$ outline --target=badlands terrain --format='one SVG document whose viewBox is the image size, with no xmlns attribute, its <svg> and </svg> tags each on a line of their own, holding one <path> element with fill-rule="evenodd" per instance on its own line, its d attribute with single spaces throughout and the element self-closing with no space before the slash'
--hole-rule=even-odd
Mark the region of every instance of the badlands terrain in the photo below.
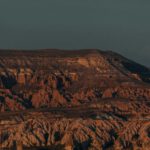
<svg viewBox="0 0 150 150">
<path fill-rule="evenodd" d="M 150 150 L 150 69 L 132 61 L 118 54 L 111 51 L 89 50 L 83 50 L 69 51 L 52 49 L 50 50 L 34 50 L 30 51 L 4 50 L 0 50 L 0 149 L 10 149 L 14 150 L 19 144 L 24 149 L 39 149 L 94 150 Z"/>
</svg>

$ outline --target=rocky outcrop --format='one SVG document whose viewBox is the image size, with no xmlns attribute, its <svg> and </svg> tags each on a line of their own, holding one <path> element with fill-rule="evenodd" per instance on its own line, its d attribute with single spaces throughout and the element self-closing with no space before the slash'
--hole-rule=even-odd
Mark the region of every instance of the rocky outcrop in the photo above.
<svg viewBox="0 0 150 150">
<path fill-rule="evenodd" d="M 38 113 L 31 116 L 26 117 L 22 120 L 19 119 L 10 121 L 0 121 L 0 125 L 1 133 L 0 131 L 1 140 L 0 144 L 1 148 L 12 147 L 14 141 L 18 141 L 23 144 L 24 147 L 40 146 L 63 145 L 67 148 L 75 149 L 92 149 L 96 150 L 103 149 L 108 149 L 110 148 L 115 149 L 119 148 L 120 150 L 127 149 L 148 149 L 150 141 L 149 135 L 150 121 L 143 118 L 136 120 L 137 118 L 132 119 L 128 122 L 117 118 L 111 119 L 112 118 L 104 119 L 100 118 L 96 119 L 87 118 L 89 119 L 76 118 L 72 119 L 68 118 L 59 118 L 55 117 L 54 119 L 49 119 L 50 115 L 43 115 Z M 35 119 L 32 119 L 34 115 Z"/>
<path fill-rule="evenodd" d="M 0 52 L 0 138 L 0 147 L 9 148 L 13 146 L 14 141 L 18 144 L 17 140 L 26 147 L 39 146 L 63 146 L 67 149 L 114 149 L 118 150 L 131 149 L 148 149 L 150 141 L 150 122 L 149 118 L 150 108 L 150 69 L 138 64 L 119 55 L 110 51 L 105 52 L 98 50 L 87 50 L 71 51 L 49 50 L 25 51 L 1 51 Z"/>
<path fill-rule="evenodd" d="M 94 51 L 88 51 L 74 52 L 74 56 L 71 53 L 65 56 L 63 55 L 69 52 L 62 52 L 58 51 L 58 57 L 54 56 L 54 52 L 50 51 L 39 51 L 36 53 L 31 51 L 19 53 L 14 51 L 7 51 L 0 54 L 1 61 L 1 65 L 6 67 L 0 67 L 0 85 L 1 89 L 6 90 L 10 89 L 12 100 L 10 106 L 10 101 L 6 109 L 11 110 L 9 107 L 16 107 L 16 110 L 21 109 L 46 107 L 57 106 L 79 105 L 84 104 L 88 102 L 95 101 L 100 99 L 120 97 L 120 98 L 135 99 L 139 98 L 144 99 L 149 99 L 150 95 L 149 89 L 150 89 L 149 85 L 143 85 L 146 84 L 142 82 L 143 78 L 140 73 L 137 69 L 139 67 L 142 71 L 142 66 L 141 66 L 118 55 L 110 52 Z M 129 64 L 133 64 L 136 68 L 134 72 L 127 70 L 127 66 L 123 67 L 125 62 Z M 144 68 L 143 66 L 143 70 L 146 74 L 145 81 L 149 75 L 149 70 Z M 21 100 L 18 101 L 14 98 L 12 98 L 17 96 Z M 1 107 L 4 108 L 5 104 L 1 102 Z M 17 54 L 18 56 L 16 60 Z"/>
</svg>

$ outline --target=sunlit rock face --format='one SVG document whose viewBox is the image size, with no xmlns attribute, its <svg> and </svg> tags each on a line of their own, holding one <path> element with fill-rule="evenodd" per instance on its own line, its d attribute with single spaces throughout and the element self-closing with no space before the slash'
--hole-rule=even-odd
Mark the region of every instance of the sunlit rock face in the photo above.
<svg viewBox="0 0 150 150">
<path fill-rule="evenodd" d="M 3 112 L 1 117 L 0 128 L 4 132 L 0 132 L 3 138 L 0 144 L 4 147 L 12 147 L 13 141 L 19 138 L 23 144 L 28 147 L 33 146 L 47 146 L 59 144 L 72 149 L 76 147 L 86 149 L 88 148 L 95 149 L 99 147 L 103 149 L 111 148 L 116 149 L 124 149 L 137 148 L 142 149 L 143 145 L 148 146 L 150 136 L 149 135 L 150 131 L 148 115 L 150 111 L 150 70 L 147 68 L 110 51 L 90 50 L 78 50 L 74 51 L 56 50 L 19 51 L 4 51 L 0 50 L 0 112 Z M 7 113 L 18 111 L 17 117 L 17 121 L 11 117 L 9 119 Z M 38 112 L 44 111 L 50 113 L 54 107 L 53 113 L 46 116 L 42 112 L 39 116 Z M 32 109 L 32 113 L 24 116 L 23 112 L 30 112 Z M 65 108 L 57 114 L 57 108 Z M 78 109 L 72 114 L 71 110 L 75 108 Z M 85 113 L 79 113 L 82 109 L 88 112 Z M 21 117 L 18 115 L 22 112 Z"/>
</svg>

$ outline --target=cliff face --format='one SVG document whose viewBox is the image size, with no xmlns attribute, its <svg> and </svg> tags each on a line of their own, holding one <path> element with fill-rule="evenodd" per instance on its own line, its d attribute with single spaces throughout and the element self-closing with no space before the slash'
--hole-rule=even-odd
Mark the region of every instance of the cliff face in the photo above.
<svg viewBox="0 0 150 150">
<path fill-rule="evenodd" d="M 85 145 L 92 148 L 101 147 L 101 149 L 105 149 L 108 147 L 112 147 L 116 148 L 118 146 L 122 149 L 136 146 L 142 148 L 138 142 L 149 141 L 149 121 L 148 117 L 150 104 L 150 70 L 147 68 L 112 52 L 105 52 L 98 50 L 63 51 L 57 50 L 17 51 L 4 51 L 0 50 L 0 112 L 3 112 L 1 125 L 0 129 L 5 128 L 4 132 L 1 133 L 3 138 L 1 145 L 4 147 L 10 147 L 15 139 L 19 137 L 22 143 L 26 146 L 54 145 L 61 144 L 67 145 L 68 142 L 72 147 L 77 146 Z M 78 108 L 72 115 L 66 118 L 66 115 L 62 116 L 62 112 L 59 112 L 60 120 L 54 117 L 52 120 L 42 114 L 40 115 L 40 119 L 32 117 L 28 114 L 26 119 L 24 115 L 20 118 L 24 119 L 18 122 L 12 119 L 8 119 L 8 115 L 3 115 L 13 111 L 27 112 L 31 110 L 51 112 L 53 107 L 57 110 L 57 108 L 64 108 L 65 112 L 71 113 L 69 109 Z M 91 112 L 83 113 L 83 115 L 77 113 L 83 107 L 85 107 L 90 106 Z M 55 132 L 59 137 L 55 142 Z M 3 119 L 8 121 L 3 124 Z M 135 116 L 135 120 L 130 116 Z M 32 122 L 36 126 L 33 128 Z M 28 134 L 28 129 L 32 131 Z M 72 130 L 65 129 L 67 127 Z M 31 138 L 30 143 L 28 138 Z M 128 130 L 124 128 L 129 127 Z M 146 116 L 146 122 L 144 120 Z M 146 146 L 148 144 L 144 142 Z M 15 129 L 20 129 L 19 131 Z"/>
<path fill-rule="evenodd" d="M 146 82 L 148 83 L 150 79 L 150 70 L 144 67 L 111 52 L 104 52 L 96 50 L 92 51 L 92 50 L 72 52 L 64 51 L 59 51 L 55 52 L 46 50 L 48 51 L 25 51 L 21 52 L 9 51 L 2 51 L 0 55 L 0 84 L 1 88 L 0 95 L 2 100 L 0 109 L 1 111 L 5 109 L 12 110 L 13 105 L 18 105 L 15 109 L 21 109 L 45 107 L 56 106 L 61 106 L 74 105 L 84 103 L 91 101 L 114 96 L 120 97 L 131 98 L 144 97 L 149 98 L 150 95 L 149 88 L 143 87 Z M 53 55 L 58 52 L 58 56 Z"/>
</svg>

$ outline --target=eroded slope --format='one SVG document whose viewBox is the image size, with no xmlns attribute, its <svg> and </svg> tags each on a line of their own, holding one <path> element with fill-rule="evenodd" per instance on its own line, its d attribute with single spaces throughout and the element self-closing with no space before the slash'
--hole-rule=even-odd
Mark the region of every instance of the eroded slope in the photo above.
<svg viewBox="0 0 150 150">
<path fill-rule="evenodd" d="M 117 149 L 121 150 L 128 149 L 141 149 L 145 150 L 149 148 L 150 144 L 150 83 L 150 70 L 147 68 L 112 52 L 105 52 L 98 50 L 81 50 L 77 51 L 49 50 L 25 51 L 15 51 L 0 51 L 0 139 L 0 146 L 4 148 L 13 148 L 14 143 L 18 140 L 25 147 L 60 145 L 69 149 Z"/>
</svg>

